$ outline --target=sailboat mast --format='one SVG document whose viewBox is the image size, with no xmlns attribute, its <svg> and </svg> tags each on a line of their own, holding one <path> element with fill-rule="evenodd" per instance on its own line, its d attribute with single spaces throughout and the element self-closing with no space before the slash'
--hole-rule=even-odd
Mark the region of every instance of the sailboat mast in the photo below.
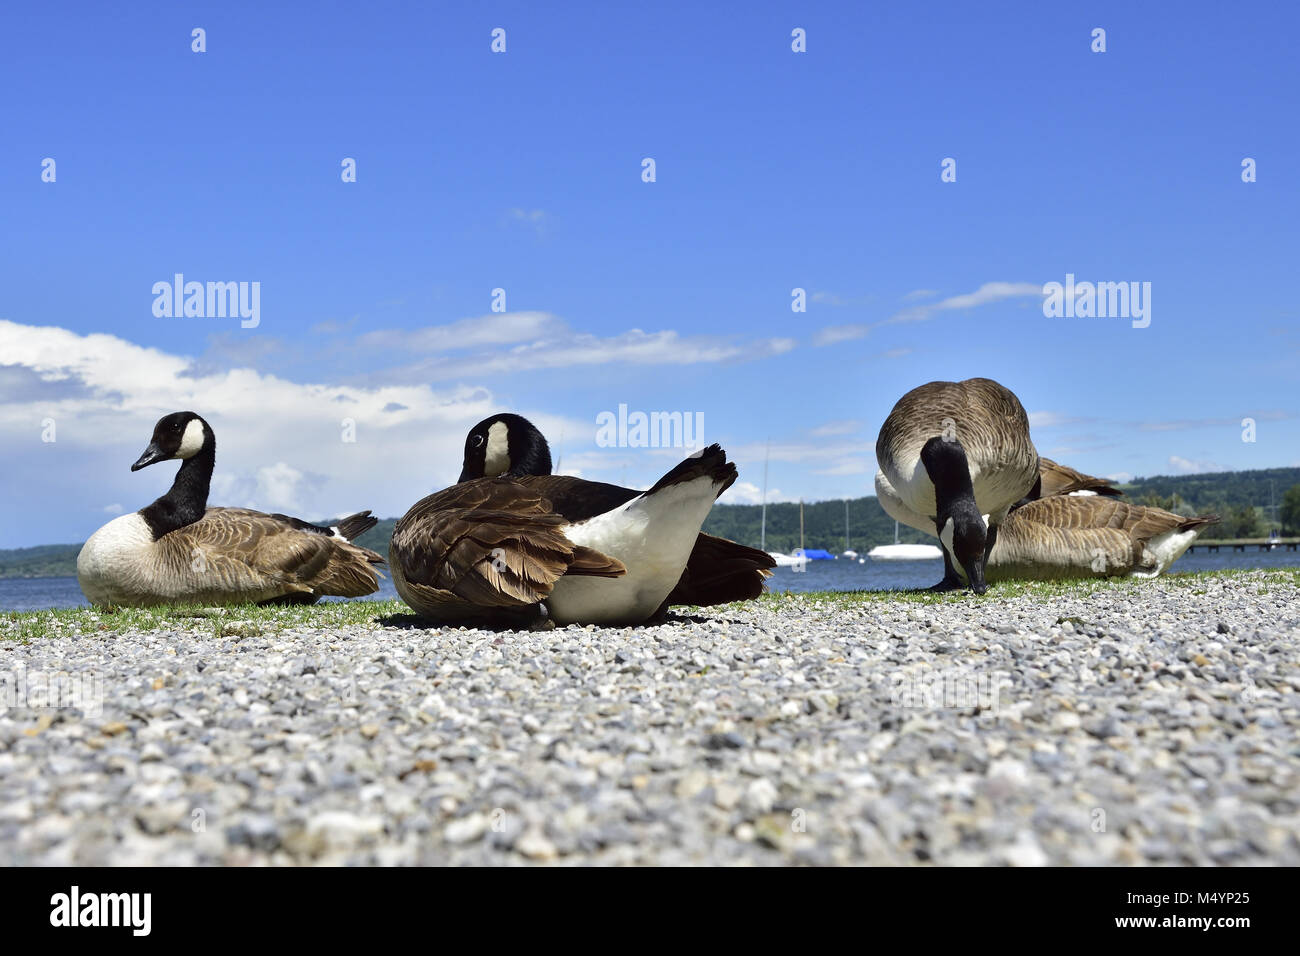
<svg viewBox="0 0 1300 956">
<path fill-rule="evenodd" d="M 765 444 L 765 455 L 763 479 L 762 510 L 762 515 L 760 539 L 760 550 L 765 550 L 766 501 L 768 477 L 768 456 L 770 448 L 770 444 Z"/>
<path fill-rule="evenodd" d="M 851 550 L 850 545 L 849 514 L 849 503 L 848 499 L 845 499 L 845 519 L 846 525 L 845 548 L 846 551 Z"/>
<path fill-rule="evenodd" d="M 800 551 L 804 552 L 804 515 L 802 498 L 800 501 Z"/>
</svg>

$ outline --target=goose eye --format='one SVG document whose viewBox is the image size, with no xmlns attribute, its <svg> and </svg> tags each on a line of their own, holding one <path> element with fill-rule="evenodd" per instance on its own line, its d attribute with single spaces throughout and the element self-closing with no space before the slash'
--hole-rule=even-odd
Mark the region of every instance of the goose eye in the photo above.
<svg viewBox="0 0 1300 956">
<path fill-rule="evenodd" d="M 482 435 L 473 435 L 473 447 L 477 448 L 483 445 L 484 439 Z"/>
</svg>

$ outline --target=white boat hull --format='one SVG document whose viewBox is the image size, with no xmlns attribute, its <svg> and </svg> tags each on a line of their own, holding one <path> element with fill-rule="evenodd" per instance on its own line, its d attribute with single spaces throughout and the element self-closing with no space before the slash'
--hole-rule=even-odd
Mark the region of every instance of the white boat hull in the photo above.
<svg viewBox="0 0 1300 956">
<path fill-rule="evenodd" d="M 875 547 L 868 552 L 868 557 L 875 561 L 909 561 L 942 559 L 943 553 L 941 549 L 935 546 L 922 544 L 894 544 Z"/>
</svg>

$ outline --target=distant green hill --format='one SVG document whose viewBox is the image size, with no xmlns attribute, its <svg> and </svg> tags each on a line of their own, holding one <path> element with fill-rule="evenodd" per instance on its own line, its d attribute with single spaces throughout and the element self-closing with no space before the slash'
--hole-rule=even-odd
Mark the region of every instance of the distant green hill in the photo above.
<svg viewBox="0 0 1300 956">
<path fill-rule="evenodd" d="M 7 550 L 0 550 L 0 578 L 22 578 L 76 576 L 76 558 L 81 548 L 81 544 L 59 544 Z"/>
<path fill-rule="evenodd" d="M 372 529 L 357 537 L 354 543 L 378 552 L 387 559 L 389 541 L 398 518 L 381 519 Z"/>
<path fill-rule="evenodd" d="M 1162 506 L 1186 514 L 1219 513 L 1225 520 L 1209 530 L 1207 538 L 1261 537 L 1279 525 L 1268 512 L 1271 481 L 1275 503 L 1280 506 L 1284 492 L 1300 482 L 1300 468 L 1277 468 L 1249 471 L 1141 478 L 1120 486 L 1132 502 Z M 0 578 L 75 575 L 75 561 L 81 545 L 51 545 L 0 551 Z M 839 552 L 845 549 L 845 504 L 843 499 L 804 504 L 804 546 Z M 874 496 L 849 499 L 850 545 L 859 552 L 893 541 L 894 523 L 879 506 Z M 718 505 L 711 511 L 703 530 L 755 547 L 760 544 L 761 505 Z M 768 550 L 788 552 L 799 546 L 799 505 L 794 503 L 768 504 L 766 546 Z M 386 518 L 356 541 L 385 556 L 396 519 Z M 921 533 L 901 525 L 898 538 L 905 543 L 934 541 Z"/>
</svg>

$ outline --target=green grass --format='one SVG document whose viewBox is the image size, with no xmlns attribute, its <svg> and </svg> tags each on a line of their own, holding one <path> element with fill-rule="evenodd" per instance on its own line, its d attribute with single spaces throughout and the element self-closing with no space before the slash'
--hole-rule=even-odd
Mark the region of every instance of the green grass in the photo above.
<svg viewBox="0 0 1300 956">
<path fill-rule="evenodd" d="M 274 606 L 236 605 L 221 607 L 202 607 L 190 605 L 167 605 L 145 608 L 124 608 L 108 611 L 92 608 L 80 608 L 0 613 L 0 638 L 25 642 L 39 638 L 73 634 L 113 636 L 118 633 L 164 630 L 208 634 L 214 637 L 268 635 L 307 627 L 328 628 L 376 622 L 381 618 L 410 614 L 410 609 L 399 600 L 377 601 L 356 600 L 308 605 Z"/>
<path fill-rule="evenodd" d="M 126 608 L 109 611 L 87 608 L 0 613 L 0 639 L 23 642 L 62 635 L 101 636 L 108 638 L 123 632 L 166 631 L 223 636 L 253 637 L 306 628 L 328 629 L 350 625 L 381 624 L 389 618 L 412 620 L 410 609 L 400 601 L 355 600 L 311 605 L 261 607 L 248 605 L 207 608 L 192 606 L 163 606 L 148 608 Z M 1267 595 L 1271 587 L 1300 588 L 1300 568 L 1275 568 L 1169 574 L 1152 581 L 1128 578 L 1095 578 L 1073 581 L 1007 581 L 994 583 L 982 599 L 961 591 L 938 594 L 922 591 L 884 590 L 867 591 L 772 592 L 758 599 L 773 610 L 829 601 L 846 607 L 865 603 L 927 605 L 1023 598 L 1046 601 L 1064 597 L 1084 597 L 1102 591 L 1137 591 L 1155 586 L 1191 589 L 1192 594 L 1205 593 L 1205 584 L 1212 580 L 1239 578 L 1256 594 Z"/>
</svg>

